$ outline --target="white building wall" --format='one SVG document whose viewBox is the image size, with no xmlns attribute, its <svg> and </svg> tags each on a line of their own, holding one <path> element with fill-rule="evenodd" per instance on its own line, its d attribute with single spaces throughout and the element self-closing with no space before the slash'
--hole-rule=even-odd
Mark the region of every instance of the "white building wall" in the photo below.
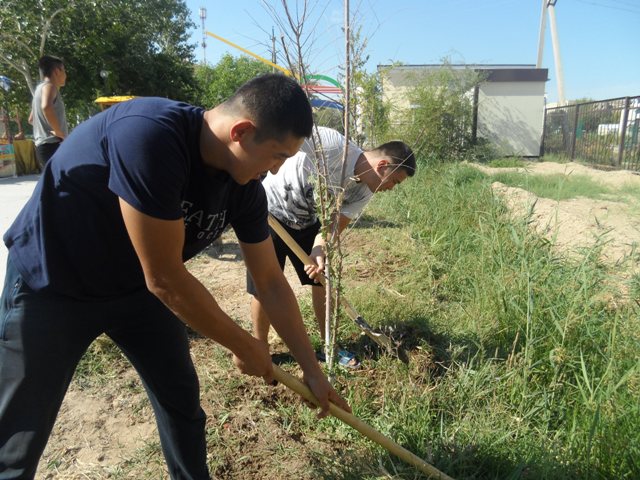
<svg viewBox="0 0 640 480">
<path fill-rule="evenodd" d="M 538 156 L 540 152 L 541 141 L 543 132 L 545 82 L 523 82 L 488 82 L 482 83 L 479 90 L 478 109 L 477 136 L 481 138 L 485 138 L 498 148 L 500 154 L 507 156 Z"/>
</svg>

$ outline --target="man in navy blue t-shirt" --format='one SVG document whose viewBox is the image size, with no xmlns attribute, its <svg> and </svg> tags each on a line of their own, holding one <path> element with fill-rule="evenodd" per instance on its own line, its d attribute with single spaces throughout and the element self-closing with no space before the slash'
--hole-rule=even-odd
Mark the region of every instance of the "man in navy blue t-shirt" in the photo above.
<svg viewBox="0 0 640 480">
<path fill-rule="evenodd" d="M 218 237 L 228 224 L 233 227 L 264 307 L 277 330 L 304 371 L 305 380 L 322 404 L 321 417 L 328 413 L 329 400 L 348 410 L 346 402 L 333 390 L 318 365 L 305 331 L 295 298 L 276 260 L 267 225 L 267 204 L 260 178 L 268 172 L 275 173 L 286 159 L 294 155 L 313 127 L 310 105 L 298 83 L 281 75 L 269 74 L 246 83 L 230 99 L 209 111 L 161 98 L 141 98 L 114 106 L 76 127 L 47 164 L 33 194 L 3 238 L 10 252 L 0 311 L 0 478 L 32 478 L 77 364 L 92 341 L 104 332 L 118 345 L 140 374 L 155 412 L 164 453 L 171 478 L 210 478 L 206 466 L 205 415 L 200 406 L 198 378 L 190 358 L 185 324 L 233 351 L 235 364 L 243 373 L 274 381 L 268 347 L 237 325 L 221 310 L 211 293 L 185 269 L 184 263 Z"/>
</svg>

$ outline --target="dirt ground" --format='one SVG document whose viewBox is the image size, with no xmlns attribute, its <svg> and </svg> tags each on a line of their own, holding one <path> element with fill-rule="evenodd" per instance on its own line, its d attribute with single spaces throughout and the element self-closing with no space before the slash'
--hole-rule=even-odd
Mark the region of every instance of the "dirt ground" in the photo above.
<svg viewBox="0 0 640 480">
<path fill-rule="evenodd" d="M 37 479 L 167 478 L 162 457 L 155 446 L 158 440 L 152 412 L 137 376 L 131 368 L 123 368 L 122 372 L 105 385 L 87 387 L 74 382 L 65 399 L 52 435 L 40 464 Z M 567 250 L 590 246 L 599 235 L 607 240 L 602 252 L 603 259 L 614 264 L 626 264 L 633 272 L 638 270 L 638 252 L 633 247 L 640 244 L 640 205 L 629 201 L 597 200 L 582 198 L 559 202 L 536 197 L 523 190 L 493 183 L 494 191 L 506 200 L 516 214 L 524 214 L 535 200 L 534 225 L 542 234 L 556 238 L 558 247 Z M 219 478 L 244 480 L 266 478 L 307 478 L 298 467 L 311 460 L 305 452 L 327 448 L 319 445 L 303 445 L 300 439 L 286 435 L 269 423 L 269 419 L 254 419 L 250 411 L 237 410 L 237 414 L 220 428 L 217 417 L 215 392 L 203 393 L 203 405 L 210 419 L 210 428 L 221 430 L 220 438 L 248 439 L 235 448 L 248 449 L 244 452 L 230 448 L 229 458 L 220 460 L 221 464 L 214 474 Z M 245 292 L 245 270 L 232 233 L 224 235 L 224 245 L 219 253 L 212 251 L 189 263 L 190 270 L 212 291 L 224 310 L 245 327 L 249 328 L 249 298 Z M 604 172 L 573 164 L 541 163 L 531 163 L 526 170 L 531 174 L 547 174 L 586 175 L 616 189 L 627 183 L 640 186 L 640 176 L 625 172 Z M 225 381 L 238 375 L 221 367 L 213 367 L 200 360 L 212 355 L 224 355 L 219 347 L 206 339 L 194 339 L 192 352 L 200 375 L 206 381 L 217 378 Z M 298 453 L 291 455 L 291 464 L 265 467 L 275 443 Z M 501 170 L 478 167 L 489 174 Z M 298 285 L 296 294 L 307 294 Z M 143 472 L 138 465 L 145 465 Z M 292 279 L 292 271 L 286 273 Z"/>
<path fill-rule="evenodd" d="M 137 374 L 132 368 L 125 368 L 105 385 L 86 387 L 73 382 L 66 396 L 47 447 L 39 465 L 36 479 L 101 479 L 112 478 L 153 479 L 168 478 L 162 457 L 157 454 L 159 440 L 152 410 Z M 250 297 L 245 291 L 245 270 L 239 247 L 232 232 L 225 232 L 221 249 L 211 249 L 189 262 L 188 267 L 215 296 L 222 309 L 246 329 L 250 330 Z M 224 350 L 208 339 L 193 337 L 192 342 L 192 355 L 200 378 L 238 376 L 229 362 L 229 370 L 221 369 L 219 360 L 207 361 L 212 355 L 225 356 Z M 255 468 L 245 462 L 240 471 L 230 458 L 218 478 L 246 480 L 279 477 L 257 475 Z M 239 408 L 233 420 L 225 424 L 224 434 L 232 435 L 234 429 L 246 430 L 247 414 Z M 286 273 L 298 298 L 309 294 L 298 282 L 294 272 L 287 268 Z M 215 421 L 216 413 L 212 406 L 217 402 L 206 397 L 214 393 L 203 394 L 203 407 L 210 421 Z M 147 470 L 141 471 L 133 465 L 144 455 L 148 455 Z M 290 466 L 292 473 L 281 478 L 296 478 L 296 462 L 293 458 Z M 265 435 L 264 445 L 274 442 L 273 435 Z M 276 348 L 280 342 L 274 334 L 272 343 Z M 281 446 L 287 445 L 287 439 L 278 439 Z M 253 445 L 254 456 L 262 447 Z"/>
<path fill-rule="evenodd" d="M 494 192 L 506 201 L 511 211 L 518 216 L 524 216 L 533 207 L 532 224 L 536 230 L 554 243 L 558 249 L 569 254 L 576 253 L 592 247 L 598 241 L 602 243 L 601 260 L 609 266 L 619 266 L 629 273 L 638 273 L 640 253 L 640 204 L 638 200 L 615 192 L 606 199 L 592 199 L 582 197 L 560 201 L 539 197 L 525 190 L 508 186 L 495 181 L 492 185 Z M 640 176 L 629 171 L 603 171 L 572 163 L 564 164 L 549 162 L 532 162 L 522 169 L 504 168 L 491 168 L 480 165 L 473 165 L 486 173 L 492 174 L 504 171 L 518 171 L 533 175 L 544 175 L 559 174 L 569 176 L 585 176 L 615 191 L 628 186 L 640 189 Z"/>
</svg>

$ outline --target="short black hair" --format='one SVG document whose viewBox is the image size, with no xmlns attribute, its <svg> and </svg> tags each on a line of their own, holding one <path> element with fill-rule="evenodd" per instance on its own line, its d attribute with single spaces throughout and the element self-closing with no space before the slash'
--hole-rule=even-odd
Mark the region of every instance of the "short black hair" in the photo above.
<svg viewBox="0 0 640 480">
<path fill-rule="evenodd" d="M 40 74 L 42 78 L 48 77 L 52 74 L 54 69 L 63 67 L 64 63 L 62 59 L 54 56 L 44 55 L 39 59 L 38 64 Z"/>
<path fill-rule="evenodd" d="M 374 151 L 390 159 L 392 165 L 397 166 L 405 171 L 410 178 L 414 175 L 416 168 L 416 160 L 413 152 L 410 147 L 401 141 L 391 141 L 381 145 L 374 149 Z"/>
<path fill-rule="evenodd" d="M 264 74 L 245 83 L 225 102 L 225 106 L 231 108 L 243 108 L 256 124 L 256 141 L 260 142 L 267 139 L 273 139 L 282 140 L 288 133 L 299 138 L 311 136 L 313 125 L 312 109 L 306 94 L 300 85 L 293 79 L 281 74 Z"/>
</svg>

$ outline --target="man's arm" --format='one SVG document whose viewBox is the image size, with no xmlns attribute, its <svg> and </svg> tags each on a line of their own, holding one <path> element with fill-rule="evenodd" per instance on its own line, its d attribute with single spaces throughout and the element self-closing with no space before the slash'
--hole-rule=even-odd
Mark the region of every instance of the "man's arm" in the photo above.
<svg viewBox="0 0 640 480">
<path fill-rule="evenodd" d="M 318 364 L 313 349 L 306 332 L 296 298 L 277 261 L 271 237 L 264 241 L 254 244 L 240 243 L 245 263 L 254 281 L 260 302 L 273 326 L 289 348 L 304 372 L 304 379 L 320 402 L 322 410 L 321 417 L 328 413 L 329 401 L 350 412 L 350 407 L 330 385 Z"/>
<path fill-rule="evenodd" d="M 268 347 L 254 338 L 222 311 L 212 295 L 200 282 L 187 271 L 182 260 L 182 251 L 184 240 L 184 224 L 182 219 L 169 221 L 151 217 L 136 210 L 121 198 L 120 205 L 125 225 L 143 269 L 147 288 L 155 295 L 179 318 L 195 330 L 219 343 L 232 351 L 239 360 L 236 364 L 244 374 L 263 377 L 267 383 L 273 382 L 273 372 Z"/>
<path fill-rule="evenodd" d="M 52 83 L 47 83 L 42 87 L 41 106 L 43 113 L 49 124 L 53 129 L 51 133 L 59 138 L 64 139 L 65 137 L 58 119 L 55 112 L 54 101 L 57 95 L 58 89 Z"/>
</svg>

